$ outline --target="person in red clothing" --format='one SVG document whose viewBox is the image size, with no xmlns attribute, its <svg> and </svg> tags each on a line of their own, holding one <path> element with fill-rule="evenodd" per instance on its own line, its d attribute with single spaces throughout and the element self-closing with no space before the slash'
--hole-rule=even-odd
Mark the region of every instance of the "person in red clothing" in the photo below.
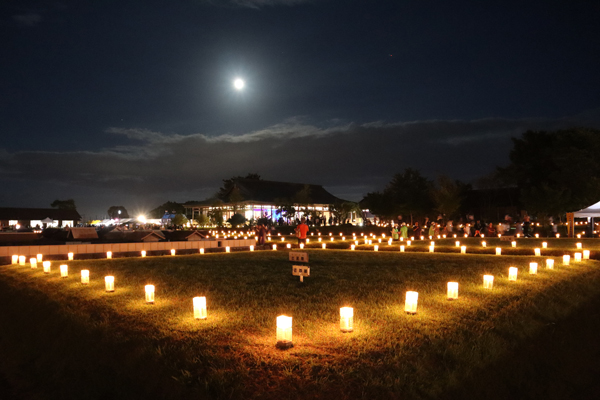
<svg viewBox="0 0 600 400">
<path fill-rule="evenodd" d="M 298 244 L 302 243 L 306 243 L 307 232 L 309 231 L 309 227 L 308 226 L 305 222 L 305 217 L 302 217 L 301 220 L 300 224 L 295 228 L 296 235 L 298 239 Z"/>
</svg>

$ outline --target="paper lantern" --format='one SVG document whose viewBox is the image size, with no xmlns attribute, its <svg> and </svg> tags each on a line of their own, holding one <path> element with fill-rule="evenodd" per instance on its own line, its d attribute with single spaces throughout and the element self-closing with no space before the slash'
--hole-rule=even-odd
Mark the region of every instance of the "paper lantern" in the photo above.
<svg viewBox="0 0 600 400">
<path fill-rule="evenodd" d="M 590 259 L 590 250 L 583 250 L 583 259 L 588 260 Z"/>
<path fill-rule="evenodd" d="M 582 249 L 582 243 L 578 243 L 580 242 L 576 243 L 576 248 L 578 249 Z"/>
<path fill-rule="evenodd" d="M 32 269 L 37 269 L 37 259 L 35 258 L 30 258 L 30 265 Z"/>
<path fill-rule="evenodd" d="M 310 239 L 307 238 L 306 241 L 307 244 L 310 243 Z"/>
<path fill-rule="evenodd" d="M 155 289 L 154 285 L 146 285 L 145 288 L 145 295 L 146 303 L 154 303 L 154 297 Z"/>
<path fill-rule="evenodd" d="M 355 250 L 355 246 L 353 243 L 350 248 L 351 250 Z"/>
<path fill-rule="evenodd" d="M 405 252 L 405 246 L 404 245 L 400 245 L 400 252 Z"/>
<path fill-rule="evenodd" d="M 411 246 L 411 241 L 409 240 L 407 240 L 407 246 Z"/>
<path fill-rule="evenodd" d="M 277 250 L 277 245 L 273 244 L 275 245 L 272 245 L 272 250 L 275 251 Z"/>
<path fill-rule="evenodd" d="M 510 267 L 509 269 L 508 280 L 511 281 L 515 281 L 517 280 L 518 268 L 514 267 Z"/>
<path fill-rule="evenodd" d="M 277 347 L 285 349 L 293 347 L 292 340 L 292 317 L 282 315 L 277 317 L 276 321 L 277 329 L 276 333 Z"/>
<path fill-rule="evenodd" d="M 434 251 L 435 246 L 429 246 L 429 252 L 431 253 L 435 252 Z"/>
<path fill-rule="evenodd" d="M 112 253 L 111 251 L 107 251 L 106 255 L 107 259 L 112 259 Z"/>
<path fill-rule="evenodd" d="M 141 257 L 146 257 L 146 252 L 147 251 L 143 250 L 141 252 Z"/>
<path fill-rule="evenodd" d="M 520 238 L 520 234 L 516 234 L 516 237 L 519 238 Z"/>
<path fill-rule="evenodd" d="M 483 234 L 479 235 L 483 238 L 486 236 Z"/>
<path fill-rule="evenodd" d="M 431 241 L 430 244 L 430 246 L 435 246 L 435 241 Z"/>
<path fill-rule="evenodd" d="M 458 282 L 448 282 L 447 287 L 447 299 L 449 300 L 453 300 L 458 299 Z"/>
<path fill-rule="evenodd" d="M 43 264 L 43 271 L 45 274 L 49 274 L 51 271 L 51 262 L 49 261 L 43 261 L 42 266 Z"/>
<path fill-rule="evenodd" d="M 40 263 L 43 261 L 43 255 L 41 254 L 37 254 L 36 259 L 37 257 L 37 262 Z"/>
<path fill-rule="evenodd" d="M 538 263 L 532 262 L 530 264 L 530 268 L 529 272 L 532 276 L 533 275 L 537 274 Z"/>
<path fill-rule="evenodd" d="M 115 291 L 114 280 L 114 276 L 105 276 L 105 290 L 108 292 L 113 292 Z"/>
<path fill-rule="evenodd" d="M 411 291 L 407 291 L 406 293 L 405 304 L 405 312 L 411 314 L 416 314 L 417 310 L 418 296 L 418 292 Z"/>
<path fill-rule="evenodd" d="M 534 251 L 535 256 L 541 256 L 541 249 L 539 248 L 535 248 Z"/>
<path fill-rule="evenodd" d="M 85 285 L 89 284 L 89 270 L 81 270 L 81 282 L 84 286 Z"/>
<path fill-rule="evenodd" d="M 354 331 L 353 330 L 353 308 L 351 307 L 344 307 L 340 308 L 340 330 L 345 333 Z"/>
<path fill-rule="evenodd" d="M 228 253 L 230 253 L 230 247 L 228 246 L 225 247 L 225 252 Z M 289 243 L 288 246 L 290 246 Z"/>
<path fill-rule="evenodd" d="M 410 240 L 411 238 L 411 242 L 412 241 L 416 240 L 414 238 L 414 236 L 411 236 Z"/>
<path fill-rule="evenodd" d="M 23 266 L 26 265 L 26 256 L 19 256 L 18 261 L 19 261 L 19 265 Z"/>
<path fill-rule="evenodd" d="M 323 243 L 322 245 L 322 249 L 326 249 L 326 243 Z"/>
<path fill-rule="evenodd" d="M 300 249 L 304 249 L 304 243 L 300 243 L 299 246 Z"/>
<path fill-rule="evenodd" d="M 556 236 L 556 238 L 560 238 L 560 234 L 558 233 L 554 236 Z"/>
<path fill-rule="evenodd" d="M 493 287 L 493 282 L 494 278 L 493 275 L 484 275 L 483 278 L 483 285 L 484 289 L 492 289 Z"/>
<path fill-rule="evenodd" d="M 445 234 L 443 234 L 442 237 L 445 238 L 448 236 Z"/>
<path fill-rule="evenodd" d="M 542 248 L 547 248 L 547 242 L 542 242 Z"/>
<path fill-rule="evenodd" d="M 496 255 L 499 255 L 497 256 L 501 255 L 501 248 L 497 247 L 496 250 Z"/>
<path fill-rule="evenodd" d="M 486 248 L 484 247 L 486 247 L 486 242 L 484 241 L 481 242 L 482 247 Z"/>
<path fill-rule="evenodd" d="M 286 239 L 282 237 L 281 240 L 281 242 L 284 242 L 285 240 Z"/>
<path fill-rule="evenodd" d="M 378 245 L 375 245 L 374 247 L 374 251 L 378 251 Z"/>
<path fill-rule="evenodd" d="M 392 240 L 391 237 L 388 241 L 388 245 L 392 245 Z"/>
<path fill-rule="evenodd" d="M 539 238 L 539 234 L 537 232 L 535 235 L 536 238 Z"/>
<path fill-rule="evenodd" d="M 342 241 L 345 241 L 346 240 L 345 237 L 342 237 Z"/>
<path fill-rule="evenodd" d="M 71 252 L 69 252 L 68 255 L 68 260 L 71 261 L 73 260 L 74 254 Z"/>
<path fill-rule="evenodd" d="M 554 269 L 554 259 L 547 259 L 546 262 L 546 268 L 549 269 Z"/>
<path fill-rule="evenodd" d="M 175 256 L 176 254 L 176 250 L 174 249 L 172 249 L 170 250 L 171 256 Z"/>
<path fill-rule="evenodd" d="M 197 319 L 207 319 L 206 297 L 202 296 L 203 297 L 194 297 L 193 300 L 193 308 L 194 318 Z"/>
<path fill-rule="evenodd" d="M 63 265 L 65 264 L 61 265 L 60 266 L 60 273 L 62 278 L 67 278 L 68 276 L 68 265 Z"/>
<path fill-rule="evenodd" d="M 570 255 L 564 255 L 563 258 L 563 265 L 569 265 L 570 263 Z"/>
<path fill-rule="evenodd" d="M 420 236 L 420 240 L 424 240 L 424 236 Z"/>
<path fill-rule="evenodd" d="M 318 238 L 318 242 L 321 242 L 323 240 L 320 238 Z M 366 239 L 365 240 L 366 242 Z"/>
<path fill-rule="evenodd" d="M 204 248 L 200 248 L 199 250 L 200 254 L 204 254 L 205 253 L 205 249 Z"/>
<path fill-rule="evenodd" d="M 290 249 L 291 248 L 291 244 L 289 242 L 286 246 L 286 248 Z M 228 250 L 226 251 L 229 252 Z M 226 248 L 228 249 L 228 247 Z"/>
<path fill-rule="evenodd" d="M 453 238 L 457 238 L 457 234 L 453 234 Z"/>
<path fill-rule="evenodd" d="M 460 247 L 461 250 L 461 254 L 466 254 L 466 248 L 468 248 L 464 245 Z"/>
<path fill-rule="evenodd" d="M 254 246 L 252 245 L 250 245 L 249 248 L 250 251 L 254 251 Z"/>
<path fill-rule="evenodd" d="M 582 254 L 581 252 L 578 252 L 574 253 L 574 261 L 577 262 L 581 262 L 582 260 Z"/>
<path fill-rule="evenodd" d="M 511 244 L 511 245 L 514 249 L 517 245 L 517 242 L 516 241 L 512 241 Z"/>
<path fill-rule="evenodd" d="M 359 245 L 359 244 L 358 240 L 357 240 L 353 243 L 357 246 Z"/>
</svg>

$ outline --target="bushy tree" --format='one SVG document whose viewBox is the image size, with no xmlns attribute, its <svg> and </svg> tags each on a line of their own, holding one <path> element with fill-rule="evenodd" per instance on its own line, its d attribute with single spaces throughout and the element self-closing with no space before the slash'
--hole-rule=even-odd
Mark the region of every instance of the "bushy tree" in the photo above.
<svg viewBox="0 0 600 400">
<path fill-rule="evenodd" d="M 423 217 L 433 209 L 433 203 L 431 195 L 432 182 L 421 175 L 419 171 L 408 167 L 403 173 L 396 174 L 386 188 L 385 192 L 389 198 L 393 203 L 394 215 L 409 215 L 411 219 Z"/>
<path fill-rule="evenodd" d="M 172 225 L 177 226 L 183 226 L 188 223 L 189 220 L 188 219 L 185 215 L 181 214 L 176 214 L 171 221 Z"/>
<path fill-rule="evenodd" d="M 261 180 L 260 174 L 255 173 L 250 173 L 245 176 L 238 176 L 223 180 L 223 185 L 217 193 L 217 197 L 223 201 L 231 201 L 228 197 L 230 192 L 233 188 L 236 180 L 246 179 L 257 180 Z"/>
<path fill-rule="evenodd" d="M 50 205 L 51 207 L 60 209 L 61 210 L 76 210 L 76 207 L 75 202 L 73 199 L 61 200 L 55 199 Z"/>
<path fill-rule="evenodd" d="M 463 187 L 459 182 L 453 180 L 447 176 L 441 174 L 437 179 L 436 186 L 431 189 L 431 194 L 434 204 L 435 210 L 448 218 L 453 217 L 458 211 L 464 198 Z"/>
<path fill-rule="evenodd" d="M 185 207 L 180 203 L 168 201 L 158 206 L 149 213 L 151 218 L 162 218 L 166 211 L 170 214 L 185 214 Z"/>
<path fill-rule="evenodd" d="M 112 206 L 108 209 L 107 213 L 109 217 L 109 218 L 113 219 L 120 218 L 129 218 L 129 215 L 125 207 L 121 206 Z"/>
<path fill-rule="evenodd" d="M 247 221 L 247 220 L 242 214 L 236 213 L 226 221 L 233 227 L 237 227 L 241 225 L 245 225 Z"/>
</svg>

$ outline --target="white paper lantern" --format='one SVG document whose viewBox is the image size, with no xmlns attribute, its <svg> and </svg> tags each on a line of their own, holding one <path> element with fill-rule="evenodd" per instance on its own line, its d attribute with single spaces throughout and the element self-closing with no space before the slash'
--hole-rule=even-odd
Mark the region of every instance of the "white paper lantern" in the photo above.
<svg viewBox="0 0 600 400">
<path fill-rule="evenodd" d="M 486 289 L 491 289 L 493 288 L 493 284 L 494 276 L 490 275 L 484 275 L 483 278 L 483 287 Z"/>
<path fill-rule="evenodd" d="M 405 304 L 405 312 L 411 314 L 416 314 L 417 310 L 418 296 L 418 292 L 411 291 L 407 291 L 406 293 Z"/>
<path fill-rule="evenodd" d="M 353 330 L 353 308 L 351 307 L 344 307 L 340 308 L 340 330 L 345 333 L 354 331 Z"/>
<path fill-rule="evenodd" d="M 514 267 L 510 267 L 509 269 L 508 280 L 511 281 L 515 281 L 517 280 L 518 268 Z"/>
<path fill-rule="evenodd" d="M 447 299 L 449 300 L 453 300 L 458 299 L 458 282 L 448 282 L 447 285 Z"/>
<path fill-rule="evenodd" d="M 193 306 L 194 318 L 197 319 L 207 319 L 206 297 L 202 296 L 203 297 L 194 297 L 193 300 Z"/>
<path fill-rule="evenodd" d="M 84 286 L 85 285 L 89 284 L 89 270 L 81 270 L 81 282 Z"/>
</svg>

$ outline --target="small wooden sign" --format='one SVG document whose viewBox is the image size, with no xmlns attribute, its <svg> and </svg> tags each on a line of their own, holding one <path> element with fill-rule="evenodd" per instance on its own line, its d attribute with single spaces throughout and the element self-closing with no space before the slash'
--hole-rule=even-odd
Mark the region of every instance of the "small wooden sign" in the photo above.
<svg viewBox="0 0 600 400">
<path fill-rule="evenodd" d="M 290 252 L 289 255 L 289 260 L 293 262 L 307 262 L 309 261 L 308 254 L 304 252 Z"/>
<path fill-rule="evenodd" d="M 306 276 L 306 277 L 310 276 L 310 267 L 306 266 L 302 266 L 294 265 L 292 271 L 293 275 L 296 276 L 300 276 L 302 277 Z"/>
</svg>

